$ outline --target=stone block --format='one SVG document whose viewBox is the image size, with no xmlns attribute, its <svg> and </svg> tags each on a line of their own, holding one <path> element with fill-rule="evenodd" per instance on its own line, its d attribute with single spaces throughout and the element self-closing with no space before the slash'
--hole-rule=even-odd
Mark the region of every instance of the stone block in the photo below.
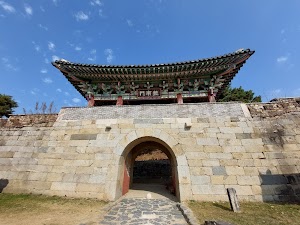
<svg viewBox="0 0 300 225">
<path fill-rule="evenodd" d="M 244 145 L 245 151 L 248 152 L 252 153 L 253 152 L 259 152 L 259 153 L 263 152 L 265 148 L 264 147 L 263 145 Z"/>
<path fill-rule="evenodd" d="M 260 195 L 264 194 L 262 190 L 262 186 L 258 185 L 253 185 L 251 186 L 253 194 L 256 195 Z"/>
<path fill-rule="evenodd" d="M 212 167 L 202 167 L 198 166 L 200 167 L 190 167 L 190 171 L 191 175 L 197 176 L 206 175 L 213 175 L 212 171 Z"/>
<path fill-rule="evenodd" d="M 227 175 L 226 170 L 224 166 L 216 166 L 212 167 L 213 176 L 214 175 Z"/>
<path fill-rule="evenodd" d="M 133 122 L 135 124 L 161 124 L 163 123 L 163 119 L 158 119 L 151 118 L 147 119 L 134 119 Z"/>
<path fill-rule="evenodd" d="M 214 145 L 218 146 L 219 144 L 219 142 L 217 138 L 197 138 L 197 144 L 200 145 L 207 146 Z"/>
<path fill-rule="evenodd" d="M 281 152 L 266 152 L 265 154 L 264 152 L 265 158 L 270 159 L 284 159 L 285 157 L 285 155 Z"/>
<path fill-rule="evenodd" d="M 233 158 L 236 159 L 240 160 L 243 159 L 252 159 L 252 155 L 251 153 L 239 152 L 233 152 L 232 155 Z"/>
<path fill-rule="evenodd" d="M 0 148 L 0 158 L 12 158 L 14 155 L 15 154 L 18 152 L 15 153 L 15 152 L 6 151 L 2 152 Z"/>
<path fill-rule="evenodd" d="M 286 151 L 295 151 L 300 149 L 300 145 L 298 144 L 283 144 L 283 149 Z"/>
<path fill-rule="evenodd" d="M 220 146 L 241 146 L 241 140 L 237 139 L 223 139 L 219 138 L 219 142 Z"/>
<path fill-rule="evenodd" d="M 97 134 L 85 134 L 81 133 L 83 134 L 72 134 L 70 138 L 70 140 L 96 140 L 97 138 Z"/>
<path fill-rule="evenodd" d="M 243 133 L 243 129 L 240 127 L 221 127 L 219 128 L 221 133 L 228 134 Z"/>
<path fill-rule="evenodd" d="M 252 134 L 250 133 L 237 133 L 235 134 L 237 139 L 251 139 L 252 138 Z"/>
<path fill-rule="evenodd" d="M 90 175 L 86 174 L 74 174 L 73 177 L 73 182 L 78 183 L 76 184 L 81 183 L 88 183 L 89 179 L 90 179 Z"/>
<path fill-rule="evenodd" d="M 0 165 L 3 166 L 9 166 L 13 163 L 12 162 L 11 158 L 0 158 Z"/>
<path fill-rule="evenodd" d="M 281 136 L 281 139 L 282 143 L 287 144 L 295 144 L 299 143 L 299 141 L 298 143 L 295 137 L 296 136 Z"/>
<path fill-rule="evenodd" d="M 62 182 L 72 182 L 70 183 L 74 182 L 75 184 L 74 177 L 74 173 L 65 173 L 64 175 L 63 173 Z"/>
<path fill-rule="evenodd" d="M 238 146 L 234 145 L 232 146 L 222 146 L 223 151 L 226 153 L 236 153 L 245 152 L 245 150 L 244 146 Z"/>
<path fill-rule="evenodd" d="M 192 191 L 194 195 L 200 194 L 201 195 L 213 194 L 218 195 L 222 195 L 226 194 L 226 190 L 224 186 L 225 185 L 192 185 Z"/>
<path fill-rule="evenodd" d="M 63 165 L 64 166 L 76 166 L 74 167 L 81 166 L 86 166 L 88 167 L 92 165 L 93 164 L 93 160 L 64 160 Z"/>
<path fill-rule="evenodd" d="M 285 174 L 289 174 L 298 173 L 297 166 L 295 165 L 291 166 L 279 166 L 278 169 L 279 169 L 281 173 Z"/>
<path fill-rule="evenodd" d="M 200 123 L 210 123 L 211 121 L 210 122 L 209 118 L 202 117 L 204 118 L 197 118 L 197 122 Z M 300 132 L 299 131 L 299 133 L 300 133 Z"/>
<path fill-rule="evenodd" d="M 204 132 L 207 133 L 214 133 L 215 134 L 220 133 L 220 132 L 219 128 L 215 127 L 212 128 L 208 127 L 209 128 L 204 128 Z"/>
<path fill-rule="evenodd" d="M 237 193 L 239 199 L 242 200 L 242 198 L 240 197 L 245 196 L 253 195 L 253 194 L 251 186 L 237 185 L 225 185 L 225 188 L 232 188 L 236 189 Z"/>
<path fill-rule="evenodd" d="M 231 153 L 207 153 L 209 154 L 209 158 L 212 159 L 231 159 L 233 158 Z"/>
<path fill-rule="evenodd" d="M 85 174 L 90 175 L 94 172 L 94 168 L 90 166 L 89 167 L 85 166 L 78 166 L 77 168 L 76 166 L 75 173 L 76 174 Z"/>
<path fill-rule="evenodd" d="M 76 186 L 76 187 L 75 191 L 78 192 L 96 192 L 100 193 L 104 191 L 104 186 L 96 184 L 79 183 Z"/>
<path fill-rule="evenodd" d="M 259 176 L 237 176 L 237 181 L 239 185 L 260 185 L 261 183 Z"/>
<path fill-rule="evenodd" d="M 253 153 L 251 154 L 253 159 L 265 159 L 266 157 L 264 152 L 260 152 L 262 153 Z"/>
<path fill-rule="evenodd" d="M 238 166 L 243 167 L 254 167 L 255 165 L 254 160 L 252 159 L 242 159 L 238 161 Z"/>
<path fill-rule="evenodd" d="M 186 152 L 185 154 L 187 159 L 208 159 L 208 154 L 204 152 Z"/>
<path fill-rule="evenodd" d="M 51 188 L 50 189 L 54 191 L 67 191 L 74 192 L 76 188 L 76 183 L 59 182 L 58 182 L 52 182 Z"/>
<path fill-rule="evenodd" d="M 190 184 L 191 182 L 189 167 L 190 166 L 185 165 L 187 166 L 178 166 L 177 168 L 178 172 L 178 176 L 179 184 Z"/>
<path fill-rule="evenodd" d="M 209 166 L 220 166 L 220 163 L 218 159 L 210 159 L 206 160 L 202 160 L 202 164 L 204 167 Z"/>
<path fill-rule="evenodd" d="M 192 175 L 191 177 L 191 181 L 192 185 L 200 185 L 209 184 L 211 183 L 210 176 L 204 175 L 200 176 L 196 176 Z"/>
<path fill-rule="evenodd" d="M 263 146 L 264 143 L 263 142 L 261 138 L 258 138 L 254 139 L 241 139 L 242 145 L 249 145 L 253 146 L 254 145 Z"/>
<path fill-rule="evenodd" d="M 203 146 L 203 151 L 209 153 L 219 153 L 223 152 L 223 150 L 221 146 L 213 145 L 206 145 L 208 146 Z"/>
<path fill-rule="evenodd" d="M 108 160 L 113 158 L 113 154 L 108 154 L 110 153 L 106 154 L 108 153 L 96 153 L 95 155 L 95 159 L 98 160 Z"/>
<path fill-rule="evenodd" d="M 180 137 L 179 142 L 184 145 L 193 147 L 197 147 L 197 143 L 195 138 L 194 138 L 188 137 L 190 138 L 181 138 Z"/>
<path fill-rule="evenodd" d="M 238 166 L 238 160 L 236 159 L 220 159 L 220 165 L 225 166 Z"/>
<path fill-rule="evenodd" d="M 227 134 L 223 133 L 217 133 L 217 138 L 220 139 L 236 139 L 236 137 L 235 133 L 225 133 Z"/>
<path fill-rule="evenodd" d="M 226 166 L 225 169 L 226 167 L 226 171 L 228 175 L 245 175 L 245 172 L 243 167 L 235 166 Z"/>
<path fill-rule="evenodd" d="M 256 176 L 260 175 L 259 174 L 258 169 L 255 167 L 244 167 L 244 169 L 245 175 Z"/>
<path fill-rule="evenodd" d="M 58 182 L 62 181 L 63 175 L 65 174 L 61 173 L 48 173 L 47 176 L 46 180 L 52 182 Z"/>
<path fill-rule="evenodd" d="M 56 166 L 54 165 L 51 171 L 51 172 L 56 173 L 74 173 L 72 172 L 76 171 L 76 167 L 74 166 Z"/>
<path fill-rule="evenodd" d="M 237 184 L 237 180 L 236 176 L 231 176 L 233 175 L 229 176 L 225 175 L 226 176 L 218 175 L 213 175 L 215 176 L 211 176 L 211 183 L 214 184 L 223 184 L 221 185 L 229 184 L 233 184 L 233 185 Z"/>
<path fill-rule="evenodd" d="M 104 184 L 105 182 L 105 178 L 107 177 L 102 175 L 98 175 L 92 174 L 94 175 L 90 175 L 89 182 L 89 183 L 93 184 L 97 183 L 98 184 Z"/>
</svg>

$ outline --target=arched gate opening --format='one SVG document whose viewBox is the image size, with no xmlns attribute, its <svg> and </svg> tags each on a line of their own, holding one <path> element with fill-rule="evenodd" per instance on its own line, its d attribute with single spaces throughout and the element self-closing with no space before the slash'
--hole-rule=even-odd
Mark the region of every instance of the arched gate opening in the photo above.
<svg viewBox="0 0 300 225">
<path fill-rule="evenodd" d="M 144 137 L 136 140 L 129 144 L 126 148 L 123 154 L 124 164 L 124 169 L 122 185 L 122 195 L 126 194 L 129 190 L 138 187 L 142 187 L 146 189 L 154 185 L 162 185 L 170 193 L 174 195 L 179 199 L 179 189 L 177 167 L 176 157 L 171 149 L 167 144 L 160 140 L 156 138 L 150 137 Z"/>
</svg>

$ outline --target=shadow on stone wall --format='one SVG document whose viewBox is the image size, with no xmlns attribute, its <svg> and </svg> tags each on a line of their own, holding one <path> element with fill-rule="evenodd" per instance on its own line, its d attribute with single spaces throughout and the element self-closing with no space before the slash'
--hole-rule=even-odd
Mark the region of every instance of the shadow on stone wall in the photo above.
<svg viewBox="0 0 300 225">
<path fill-rule="evenodd" d="M 300 174 L 271 174 L 271 171 L 267 171 L 266 175 L 265 173 L 260 175 L 263 201 L 266 202 L 276 201 L 279 202 L 300 202 Z"/>
<path fill-rule="evenodd" d="M 2 193 L 3 189 L 7 186 L 9 182 L 8 179 L 0 179 L 0 193 Z"/>
</svg>

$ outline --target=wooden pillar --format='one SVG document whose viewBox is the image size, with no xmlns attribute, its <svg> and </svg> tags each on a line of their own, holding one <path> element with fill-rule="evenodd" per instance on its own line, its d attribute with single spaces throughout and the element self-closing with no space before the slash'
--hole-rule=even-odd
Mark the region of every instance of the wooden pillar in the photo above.
<svg viewBox="0 0 300 225">
<path fill-rule="evenodd" d="M 91 96 L 87 97 L 88 103 L 88 107 L 93 107 L 95 104 L 94 96 L 93 95 L 89 95 Z"/>
<path fill-rule="evenodd" d="M 116 105 L 123 105 L 123 101 L 122 96 L 118 96 L 117 100 Z"/>
<path fill-rule="evenodd" d="M 177 103 L 179 104 L 183 104 L 183 100 L 182 95 L 183 94 L 179 93 L 177 95 Z"/>
<path fill-rule="evenodd" d="M 216 102 L 214 93 L 212 88 L 211 87 L 208 91 L 208 102 Z"/>
</svg>

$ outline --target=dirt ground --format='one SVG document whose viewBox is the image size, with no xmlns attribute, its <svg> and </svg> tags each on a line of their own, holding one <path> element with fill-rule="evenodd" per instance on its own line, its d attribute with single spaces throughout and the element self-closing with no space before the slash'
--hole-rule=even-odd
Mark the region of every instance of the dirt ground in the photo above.
<svg viewBox="0 0 300 225">
<path fill-rule="evenodd" d="M 49 200 L 23 199 L 16 201 L 14 199 L 8 204 L 0 205 L 0 224 L 7 225 L 76 225 L 91 225 L 98 224 L 105 213 L 105 203 L 100 201 L 90 200 L 64 200 L 58 199 L 60 200 L 55 201 L 51 199 Z M 0 197 L 0 201 L 2 200 Z"/>
</svg>

